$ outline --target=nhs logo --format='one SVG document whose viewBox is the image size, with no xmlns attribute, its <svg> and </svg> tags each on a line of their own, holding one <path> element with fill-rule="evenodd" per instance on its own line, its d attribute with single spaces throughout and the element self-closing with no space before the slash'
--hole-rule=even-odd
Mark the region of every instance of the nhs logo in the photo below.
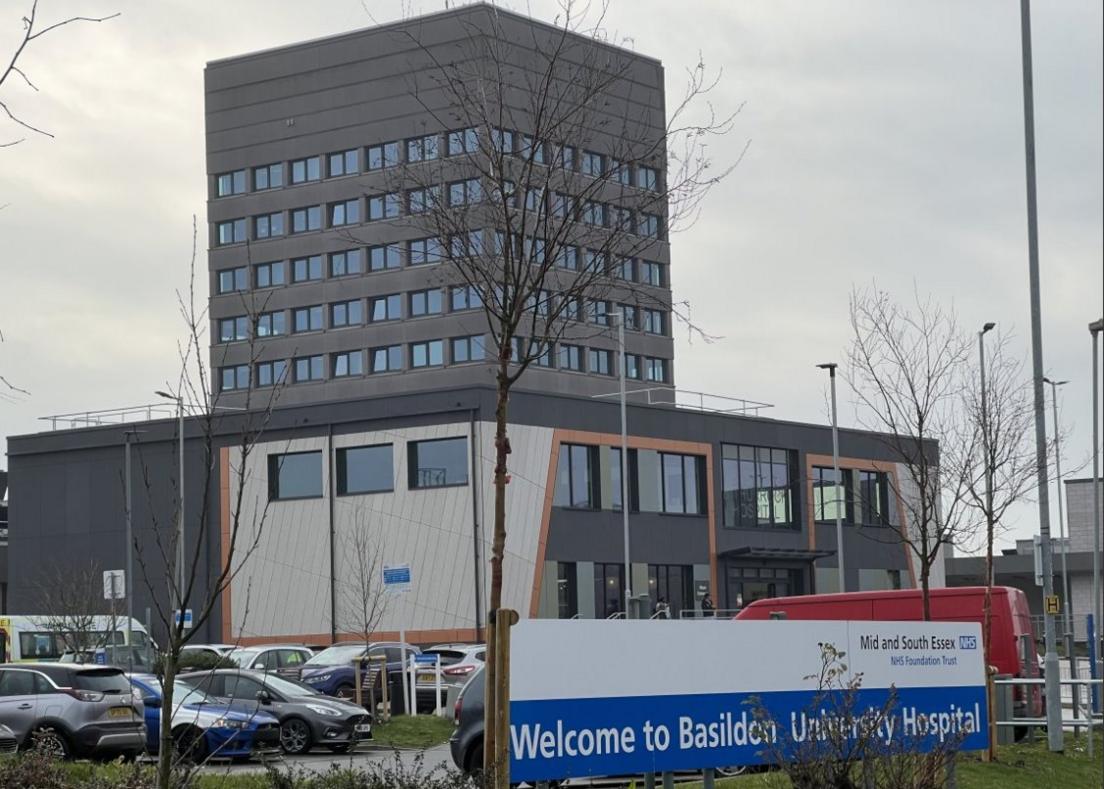
<svg viewBox="0 0 1104 789">
<path fill-rule="evenodd" d="M 976 636 L 970 635 L 961 635 L 959 638 L 959 648 L 962 650 L 977 650 L 977 640 Z"/>
</svg>

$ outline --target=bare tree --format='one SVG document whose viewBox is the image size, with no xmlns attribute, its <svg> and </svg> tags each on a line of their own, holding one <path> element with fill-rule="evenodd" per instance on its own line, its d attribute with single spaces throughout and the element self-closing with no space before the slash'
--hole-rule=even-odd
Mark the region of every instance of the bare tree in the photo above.
<svg viewBox="0 0 1104 789">
<path fill-rule="evenodd" d="M 496 387 L 493 528 L 489 611 L 501 608 L 509 454 L 508 415 L 510 391 L 531 367 L 552 367 L 554 354 L 570 368 L 580 369 L 585 341 L 609 333 L 612 320 L 668 322 L 680 316 L 661 280 L 631 276 L 635 256 L 654 256 L 670 234 L 693 224 L 705 196 L 733 167 L 714 168 L 708 143 L 730 131 L 735 113 L 718 116 L 705 99 L 719 82 L 700 61 L 687 73 L 684 91 L 666 116 L 635 82 L 646 67 L 648 80 L 658 73 L 629 51 L 609 44 L 599 19 L 591 25 L 575 3 L 566 1 L 554 27 L 531 23 L 489 7 L 464 18 L 465 31 L 454 45 L 422 45 L 416 27 L 397 34 L 413 41 L 410 90 L 436 127 L 411 132 L 405 164 L 395 167 L 394 190 L 369 196 L 370 218 L 391 218 L 425 236 L 416 246 L 411 264 L 441 264 L 434 274 L 442 287 L 462 289 L 467 306 L 482 311 L 473 358 L 490 358 Z M 596 362 L 615 375 L 620 360 L 610 351 L 599 351 Z M 643 378 L 666 383 L 667 372 L 658 366 Z M 494 685 L 493 644 L 489 644 L 488 689 Z M 437 150 L 436 133 L 445 129 L 445 150 Z"/>
<path fill-rule="evenodd" d="M 168 634 L 162 661 L 163 692 L 157 777 L 159 789 L 169 789 L 174 767 L 190 761 L 192 754 L 183 753 L 176 759 L 172 732 L 173 688 L 182 649 L 210 619 L 260 541 L 268 511 L 267 497 L 250 507 L 244 506 L 252 454 L 264 437 L 284 381 L 280 380 L 260 402 L 253 401 L 253 388 L 243 387 L 247 394 L 243 408 L 221 411 L 219 393 L 223 387 L 214 385 L 205 362 L 207 311 L 196 304 L 196 223 L 193 217 L 193 244 L 188 292 L 178 294 L 179 309 L 187 328 L 186 340 L 180 345 L 181 371 L 175 390 L 191 407 L 190 423 L 202 461 L 191 467 L 204 469 L 198 481 L 191 484 L 200 492 L 198 500 L 188 500 L 188 511 L 194 513 L 181 580 L 176 573 L 182 491 L 178 491 L 171 513 L 158 512 L 153 500 L 150 468 L 141 465 L 150 504 L 153 550 L 146 553 L 137 538 L 134 545 L 143 580 L 153 602 L 156 619 Z M 220 484 L 229 487 L 228 517 L 222 528 L 222 543 L 209 552 L 207 542 L 212 531 L 213 497 L 219 494 Z M 250 320 L 249 369 L 254 370 L 259 355 L 254 341 L 257 317 L 262 309 L 247 293 L 241 298 Z M 218 453 L 226 444 L 233 450 L 228 479 L 218 479 Z M 189 629 L 175 612 L 193 609 L 193 621 Z M 213 566 L 207 567 L 208 553 L 218 557 Z"/>
<path fill-rule="evenodd" d="M 384 588 L 382 574 L 384 554 L 383 542 L 373 534 L 369 522 L 362 516 L 358 516 L 343 542 L 341 555 L 344 561 L 341 575 L 340 598 L 341 604 L 337 627 L 343 632 L 351 633 L 369 643 L 386 613 L 389 599 Z"/>
<path fill-rule="evenodd" d="M 36 620 L 35 625 L 58 639 L 63 650 L 80 654 L 95 651 L 100 648 L 115 644 L 115 634 L 118 628 L 114 608 L 104 598 L 102 572 L 94 561 L 74 567 L 54 565 L 42 573 L 38 591 L 40 616 Z"/>
<path fill-rule="evenodd" d="M 912 306 L 902 306 L 875 285 L 866 290 L 853 290 L 850 299 L 850 318 L 853 332 L 844 375 L 854 393 L 859 425 L 879 434 L 902 471 L 894 492 L 904 511 L 905 521 L 891 539 L 902 541 L 918 562 L 925 620 L 930 619 L 930 573 L 945 545 L 961 544 L 977 531 L 976 513 L 968 505 L 968 471 L 959 464 L 941 465 L 938 451 L 966 457 L 975 452 L 976 439 L 959 410 L 972 343 L 958 328 L 956 315 L 929 298 L 914 293 Z"/>
</svg>

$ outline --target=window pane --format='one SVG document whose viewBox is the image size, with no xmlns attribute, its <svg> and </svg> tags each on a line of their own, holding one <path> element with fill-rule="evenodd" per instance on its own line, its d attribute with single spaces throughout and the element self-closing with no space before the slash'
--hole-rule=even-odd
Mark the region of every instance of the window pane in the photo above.
<svg viewBox="0 0 1104 789">
<path fill-rule="evenodd" d="M 337 492 L 341 494 L 389 491 L 393 489 L 392 445 L 384 445 L 341 449 L 337 450 Z"/>
<path fill-rule="evenodd" d="M 295 453 L 269 456 L 269 476 L 270 498 L 274 500 L 281 499 L 322 497 L 322 452 L 313 452 Z"/>
<path fill-rule="evenodd" d="M 664 454 L 663 459 L 664 497 L 664 512 L 680 513 L 685 511 L 683 484 L 683 478 L 682 457 L 678 455 L 670 455 Z"/>
<path fill-rule="evenodd" d="M 467 451 L 467 437 L 457 437 L 448 439 L 414 442 L 409 445 L 409 484 L 411 488 L 427 488 L 466 484 L 468 480 Z"/>
</svg>

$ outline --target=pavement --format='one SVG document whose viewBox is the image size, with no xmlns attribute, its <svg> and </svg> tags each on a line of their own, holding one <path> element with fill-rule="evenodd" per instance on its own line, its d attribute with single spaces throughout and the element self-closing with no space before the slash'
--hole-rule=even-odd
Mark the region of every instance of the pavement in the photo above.
<svg viewBox="0 0 1104 789">
<path fill-rule="evenodd" d="M 412 768 L 421 759 L 422 769 L 427 772 L 441 766 L 453 768 L 448 744 L 443 744 L 420 750 L 416 749 L 400 750 L 374 746 L 370 743 L 362 743 L 352 753 L 335 754 L 320 748 L 307 755 L 295 757 L 283 755 L 268 757 L 266 761 L 255 759 L 247 763 L 211 762 L 203 768 L 203 772 L 209 774 L 234 774 L 263 772 L 270 766 L 282 771 L 322 773 L 330 770 L 332 766 L 347 769 L 364 769 L 374 764 L 392 763 L 396 756 L 405 768 Z"/>
</svg>

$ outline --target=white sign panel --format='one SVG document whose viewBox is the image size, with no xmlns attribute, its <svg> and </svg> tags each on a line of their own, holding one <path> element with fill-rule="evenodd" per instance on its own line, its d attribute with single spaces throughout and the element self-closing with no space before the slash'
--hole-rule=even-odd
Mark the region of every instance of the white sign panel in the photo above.
<svg viewBox="0 0 1104 789">
<path fill-rule="evenodd" d="M 125 598 L 126 587 L 124 570 L 110 570 L 103 572 L 103 588 L 105 600 L 121 599 Z"/>
<path fill-rule="evenodd" d="M 883 709 L 892 697 L 892 710 L 879 721 L 877 736 L 888 748 L 907 743 L 910 749 L 928 750 L 948 741 L 965 750 L 985 748 L 988 736 L 980 625 L 973 623 L 873 622 L 523 620 L 514 628 L 511 661 L 511 779 L 519 782 L 592 775 L 620 775 L 770 762 L 771 751 L 791 753 L 817 737 L 817 732 L 839 723 L 816 689 L 824 642 L 845 653 L 843 685 L 858 672 L 863 674 L 855 712 Z M 756 720 L 756 707 L 769 713 L 769 725 Z"/>
</svg>

